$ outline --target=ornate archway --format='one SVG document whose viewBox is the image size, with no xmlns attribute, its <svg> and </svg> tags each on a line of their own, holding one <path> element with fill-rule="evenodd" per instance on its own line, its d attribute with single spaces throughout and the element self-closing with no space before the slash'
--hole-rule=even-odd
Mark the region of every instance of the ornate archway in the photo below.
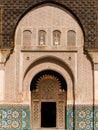
<svg viewBox="0 0 98 130">
<path fill-rule="evenodd" d="M 73 107 L 75 98 L 74 87 L 74 81 L 71 75 L 69 74 L 72 72 L 68 67 L 66 71 L 66 66 L 65 64 L 63 67 L 57 64 L 50 62 L 43 62 L 39 64 L 36 64 L 38 65 L 32 67 L 26 74 L 24 78 L 24 82 L 23 87 L 24 85 L 23 92 L 23 96 L 24 100 L 30 103 L 30 117 L 31 115 L 30 121 L 31 129 L 36 130 L 41 130 L 46 129 L 50 130 L 54 129 L 54 130 L 58 128 L 59 130 L 63 130 L 68 127 L 68 121 L 69 117 L 67 116 L 69 112 L 69 108 L 72 113 L 71 115 L 72 115 L 71 119 L 73 123 L 73 116 L 74 112 Z M 65 110 L 61 113 L 60 114 L 63 119 L 63 125 L 61 126 L 57 125 L 60 123 L 58 121 L 57 123 L 59 116 L 57 118 L 55 127 L 50 127 L 46 128 L 41 121 L 41 105 L 42 107 L 42 111 L 44 106 L 44 102 L 46 107 L 47 106 L 52 103 L 53 108 L 56 109 L 56 113 L 58 113 L 57 109 L 59 110 L 58 104 L 63 103 L 62 105 L 62 109 Z M 63 94 L 63 98 L 63 99 L 59 97 L 60 98 L 52 98 L 55 96 L 51 97 L 49 100 L 48 98 L 51 94 L 46 97 L 45 99 L 40 97 L 42 97 L 43 97 L 41 91 L 43 87 L 39 86 L 42 84 L 44 87 L 46 83 L 47 84 L 48 81 L 53 84 L 55 85 L 56 83 L 56 87 L 57 88 L 52 89 L 54 90 L 54 93 L 49 90 L 52 94 L 53 96 L 55 92 L 56 92 L 56 95 L 58 95 L 62 97 L 62 94 L 66 93 L 65 94 L 65 96 Z M 48 89 L 46 87 L 45 91 L 47 94 Z M 63 62 L 59 62 L 60 64 L 64 64 Z M 51 85 L 49 85 L 49 88 L 51 88 Z M 34 112 L 34 109 L 38 111 L 36 111 Z M 37 119 L 37 121 L 34 119 L 35 118 Z M 34 113 L 35 113 L 35 117 L 34 117 Z M 44 61 L 41 59 L 40 59 L 40 60 Z M 35 121 L 36 123 L 33 122 Z M 55 58 L 54 60 L 56 60 Z M 65 68 L 63 68 L 64 66 Z M 36 114 L 37 112 L 37 116 Z M 66 117 L 66 121 L 65 119 Z M 39 95 L 40 93 L 40 96 Z M 37 98 L 34 98 L 35 97 Z M 66 109 L 63 109 L 64 108 Z M 39 124 L 36 124 L 37 123 Z M 55 90 L 56 89 L 56 91 Z"/>
<path fill-rule="evenodd" d="M 36 75 L 33 79 L 31 83 L 31 114 L 32 114 L 31 118 L 31 122 L 32 126 L 31 126 L 33 130 L 38 130 L 38 129 L 42 130 L 53 129 L 64 130 L 66 127 L 66 114 L 67 98 L 67 86 L 66 82 L 62 76 L 58 73 L 54 71 L 50 70 L 44 70 L 46 71 L 42 71 Z"/>
</svg>

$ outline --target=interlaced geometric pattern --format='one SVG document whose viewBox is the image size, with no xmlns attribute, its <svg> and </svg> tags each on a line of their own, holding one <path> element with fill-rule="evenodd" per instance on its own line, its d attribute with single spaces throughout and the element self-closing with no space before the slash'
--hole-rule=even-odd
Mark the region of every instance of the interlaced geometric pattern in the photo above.
<svg viewBox="0 0 98 130">
<path fill-rule="evenodd" d="M 0 130 L 31 130 L 30 127 L 30 110 L 29 106 L 18 105 L 12 105 L 8 104 L 10 105 L 0 105 Z M 67 118 L 66 125 L 68 130 L 73 130 L 74 128 L 78 130 L 93 130 L 93 127 L 96 130 L 98 129 L 98 106 L 93 109 L 94 108 L 90 105 L 81 105 L 75 106 L 75 110 L 73 112 L 73 106 L 71 105 L 69 106 L 68 106 L 66 110 Z M 63 121 L 64 117 L 64 113 L 62 112 L 64 108 L 63 101 L 59 101 L 58 104 L 58 113 L 60 118 L 58 118 L 59 120 L 58 119 L 60 127 L 61 129 L 63 125 L 64 125 L 62 121 Z M 37 101 L 36 103 L 35 101 L 35 105 L 34 107 L 36 115 L 35 116 L 37 115 L 37 119 L 36 117 L 34 117 L 36 121 L 38 121 L 39 117 L 37 113 L 39 111 L 38 109 L 40 108 Z"/>
<path fill-rule="evenodd" d="M 34 125 L 36 128 L 39 127 L 40 117 L 39 110 L 40 112 L 40 107 L 39 102 L 35 101 L 37 102 L 34 102 L 33 107 L 33 117 L 34 115 L 33 120 Z"/>
<path fill-rule="evenodd" d="M 64 112 L 64 108 L 65 110 L 64 106 L 64 102 L 63 101 L 59 101 L 58 104 L 58 118 L 59 116 L 58 120 L 59 118 L 58 123 L 59 128 L 64 128 L 64 123 L 65 125 L 64 120 L 65 117 Z"/>
<path fill-rule="evenodd" d="M 87 105 L 89 106 L 81 106 L 83 105 L 79 106 L 76 108 L 76 126 L 78 129 L 85 130 L 92 130 L 94 126 L 93 125 L 93 111 L 92 106 Z"/>
<path fill-rule="evenodd" d="M 18 105 L 11 105 L 7 106 L 9 105 L 4 105 L 3 108 L 0 109 L 0 130 L 13 130 L 18 129 L 16 130 L 20 129 L 22 130 L 26 129 L 30 130 L 30 111 L 28 107 L 26 105 L 26 107 L 21 105 L 17 106 Z M 0 107 L 2 107 L 1 105 Z"/>
<path fill-rule="evenodd" d="M 27 11 L 28 10 L 32 8 L 37 4 L 41 4 L 42 2 L 47 3 L 47 0 L 13 0 L 2 0 L 1 4 L 3 9 L 2 21 L 3 23 L 2 27 L 2 31 L 3 41 L 2 48 L 13 48 L 14 46 L 14 35 L 15 29 L 17 24 L 20 19 Z M 51 3 L 55 3 L 60 4 L 68 8 L 74 14 L 75 14 L 78 19 L 78 22 L 79 20 L 81 24 L 85 34 L 85 48 L 95 48 L 96 46 L 95 41 L 96 43 L 96 13 L 95 0 L 51 0 Z"/>
<path fill-rule="evenodd" d="M 60 87 L 60 83 L 58 79 L 54 76 L 50 75 L 43 75 L 39 80 L 37 84 L 37 88 L 41 90 L 38 90 L 42 92 L 40 92 L 41 94 L 41 99 L 57 99 L 57 94 Z"/>
</svg>

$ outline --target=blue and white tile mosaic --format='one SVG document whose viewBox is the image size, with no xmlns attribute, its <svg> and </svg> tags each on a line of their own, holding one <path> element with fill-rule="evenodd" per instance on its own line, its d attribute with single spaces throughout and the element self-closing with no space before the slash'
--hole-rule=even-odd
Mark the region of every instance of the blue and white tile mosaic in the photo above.
<svg viewBox="0 0 98 130">
<path fill-rule="evenodd" d="M 30 127 L 30 109 L 28 104 L 28 106 L 24 105 L 13 105 L 9 106 L 5 105 L 3 108 L 0 104 L 1 108 L 0 106 L 0 130 L 31 130 Z M 72 129 L 79 130 L 98 130 L 98 108 L 95 108 L 94 113 L 93 112 L 93 107 L 91 106 L 85 106 L 87 105 L 83 106 L 82 105 L 80 106 L 75 106 L 74 110 L 72 106 L 71 106 L 67 108 L 66 113 L 66 129 L 69 130 L 74 130 Z"/>
<path fill-rule="evenodd" d="M 25 107 L 27 108 L 18 108 L 16 105 L 16 108 L 12 106 L 11 108 L 1 108 L 0 111 L 0 130 L 30 130 L 30 112 L 29 108 Z"/>
<path fill-rule="evenodd" d="M 75 109 L 76 116 L 75 117 L 76 119 L 75 126 L 77 129 L 78 130 L 93 130 L 93 110 L 92 106 L 78 106 L 80 107 Z"/>
<path fill-rule="evenodd" d="M 66 129 L 69 130 L 73 130 L 74 124 L 74 120 L 73 122 L 74 118 L 74 111 L 72 107 L 73 106 L 69 106 L 69 108 L 67 108 L 66 113 L 67 111 L 66 122 Z"/>
<path fill-rule="evenodd" d="M 66 116 L 67 120 L 67 125 L 66 123 L 67 127 L 67 130 L 93 130 L 94 126 L 94 120 L 93 111 L 93 107 L 89 105 L 78 105 L 76 106 L 72 109 L 71 105 L 69 108 L 68 106 L 67 113 L 67 118 Z M 98 130 L 98 128 L 94 129 L 97 130 Z M 98 122 L 98 117 L 97 120 Z M 98 114 L 97 112 L 96 114 Z M 97 123 L 96 124 L 97 126 Z"/>
<path fill-rule="evenodd" d="M 98 106 L 95 106 L 94 111 L 94 130 L 98 130 Z"/>
</svg>

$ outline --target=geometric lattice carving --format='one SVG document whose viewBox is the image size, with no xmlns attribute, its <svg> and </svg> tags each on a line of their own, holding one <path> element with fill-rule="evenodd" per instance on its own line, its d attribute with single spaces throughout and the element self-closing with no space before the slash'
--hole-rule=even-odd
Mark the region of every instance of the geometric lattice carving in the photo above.
<svg viewBox="0 0 98 130">
<path fill-rule="evenodd" d="M 58 127 L 60 128 L 64 128 L 65 126 L 65 118 L 64 120 L 65 116 L 65 115 L 64 111 L 65 113 L 64 101 L 59 101 L 58 104 Z"/>
<path fill-rule="evenodd" d="M 35 100 L 40 99 L 40 94 L 36 92 L 32 92 L 32 99 Z"/>
<path fill-rule="evenodd" d="M 37 101 L 36 100 L 33 104 L 33 127 L 35 128 L 39 128 L 40 126 L 40 103 Z"/>
<path fill-rule="evenodd" d="M 42 99 L 56 99 L 57 96 L 57 94 L 56 94 L 55 83 L 50 80 L 48 80 L 42 83 L 42 86 L 41 89 L 43 90 L 41 92 Z M 48 84 L 47 83 L 48 83 Z M 47 86 L 46 86 L 47 85 Z"/>
<path fill-rule="evenodd" d="M 2 35 L 3 41 L 2 48 L 13 48 L 14 46 L 14 32 L 18 21 L 20 20 L 21 16 L 23 16 L 24 12 L 25 12 L 30 9 L 34 6 L 34 7 L 42 2 L 47 2 L 47 0 L 34 0 L 24 1 L 16 0 L 18 1 L 10 0 L 2 0 L 1 7 L 3 8 L 2 19 Z M 76 16 L 79 20 L 80 21 L 84 31 L 85 35 L 85 48 L 92 48 L 96 47 L 96 43 L 95 45 L 96 39 L 96 18 L 97 20 L 96 13 L 95 0 L 58 0 L 51 0 L 51 2 L 57 3 L 62 5 L 70 9 Z"/>
<path fill-rule="evenodd" d="M 38 87 L 41 91 L 41 99 L 56 99 L 57 98 L 57 94 L 60 84 L 59 80 L 55 77 L 51 75 L 45 75 L 41 77 L 38 82 L 37 89 Z"/>
<path fill-rule="evenodd" d="M 58 95 L 58 99 L 61 100 L 65 101 L 66 99 L 66 92 L 62 92 L 64 93 L 59 93 Z"/>
</svg>

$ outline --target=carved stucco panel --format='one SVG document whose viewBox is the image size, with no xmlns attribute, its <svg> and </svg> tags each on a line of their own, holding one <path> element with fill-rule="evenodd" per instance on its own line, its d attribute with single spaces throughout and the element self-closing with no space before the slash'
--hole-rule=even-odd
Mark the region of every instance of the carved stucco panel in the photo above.
<svg viewBox="0 0 98 130">
<path fill-rule="evenodd" d="M 49 2 L 57 4 L 61 4 L 62 5 L 66 8 L 66 7 L 72 11 L 76 16 L 81 23 L 82 26 L 85 34 L 85 48 L 92 48 L 96 47 L 96 21 L 97 19 L 96 14 L 97 10 L 96 12 L 95 0 L 81 0 L 83 1 L 75 0 L 74 1 L 68 0 L 50 0 L 52 1 L 48 1 Z M 2 0 L 1 4 L 3 9 L 2 20 L 2 33 L 3 39 L 2 48 L 13 48 L 14 46 L 14 31 L 18 21 L 20 20 L 21 16 L 23 16 L 24 13 L 28 11 L 27 10 L 31 9 L 31 7 L 33 8 L 34 6 L 38 4 L 42 4 L 43 2 L 47 3 L 47 1 L 48 0 L 36 0 L 22 1 L 18 0 L 14 2 L 14 0 L 12 1 L 6 0 Z"/>
</svg>

